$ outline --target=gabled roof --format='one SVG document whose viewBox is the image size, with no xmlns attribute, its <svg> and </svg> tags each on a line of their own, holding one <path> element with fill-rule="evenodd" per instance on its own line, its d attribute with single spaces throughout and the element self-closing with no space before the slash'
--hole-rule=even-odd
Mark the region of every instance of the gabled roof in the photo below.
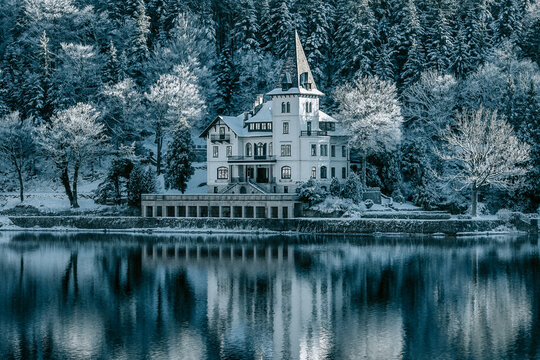
<svg viewBox="0 0 540 360">
<path fill-rule="evenodd" d="M 261 108 L 252 116 L 250 116 L 246 123 L 259 122 L 271 122 L 273 121 L 272 112 L 272 106 L 273 102 L 272 101 L 268 101 L 263 103 Z"/>
<path fill-rule="evenodd" d="M 236 117 L 230 116 L 224 116 L 220 115 L 215 118 L 204 130 L 199 137 L 205 137 L 210 129 L 221 119 L 236 135 L 242 135 L 243 131 L 243 114 Z"/>
</svg>

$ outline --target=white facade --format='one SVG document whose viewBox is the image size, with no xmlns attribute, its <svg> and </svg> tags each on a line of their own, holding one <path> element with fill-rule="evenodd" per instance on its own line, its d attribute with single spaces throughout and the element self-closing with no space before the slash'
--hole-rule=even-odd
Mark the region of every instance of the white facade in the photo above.
<svg viewBox="0 0 540 360">
<path fill-rule="evenodd" d="M 339 122 L 319 109 L 319 98 L 325 95 L 317 90 L 298 37 L 296 34 L 294 54 L 285 63 L 281 79 L 281 85 L 267 94 L 268 101 L 263 101 L 263 97 L 259 95 L 253 110 L 235 117 L 227 116 L 220 116 L 207 127 L 201 136 L 207 139 L 207 185 L 209 193 L 293 193 L 299 184 L 313 178 L 328 186 L 333 177 L 343 180 L 348 176 L 349 162 L 349 153 L 347 145 L 347 134 Z"/>
</svg>

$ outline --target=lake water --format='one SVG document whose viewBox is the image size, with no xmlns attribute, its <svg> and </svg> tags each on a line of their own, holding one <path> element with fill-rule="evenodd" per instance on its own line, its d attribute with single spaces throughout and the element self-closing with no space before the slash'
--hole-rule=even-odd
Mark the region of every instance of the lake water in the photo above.
<svg viewBox="0 0 540 360">
<path fill-rule="evenodd" d="M 317 237 L 137 236 L 133 235 L 0 233 L 0 358 L 107 359 L 501 359 L 509 358 L 540 359 L 540 246 L 537 238 L 456 239 Z"/>
</svg>

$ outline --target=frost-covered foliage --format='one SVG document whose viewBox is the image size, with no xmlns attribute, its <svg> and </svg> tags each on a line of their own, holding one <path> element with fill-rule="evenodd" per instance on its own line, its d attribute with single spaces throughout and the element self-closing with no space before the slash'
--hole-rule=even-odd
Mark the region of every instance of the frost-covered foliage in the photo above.
<svg viewBox="0 0 540 360">
<path fill-rule="evenodd" d="M 13 171 L 17 176 L 19 186 L 20 202 L 24 201 L 24 188 L 23 175 L 30 160 L 34 158 L 34 142 L 32 136 L 32 128 L 29 120 L 23 121 L 20 119 L 18 111 L 5 116 L 0 119 L 0 159 L 10 164 Z"/>
<path fill-rule="evenodd" d="M 152 105 L 153 112 L 154 116 L 150 118 L 155 135 L 155 142 L 157 146 L 157 174 L 161 174 L 161 165 L 163 140 L 166 132 L 173 125 L 189 126 L 189 121 L 197 120 L 201 116 L 205 106 L 200 94 L 196 76 L 192 73 L 187 65 L 179 65 L 174 67 L 173 73 L 169 74 L 161 75 L 155 84 L 151 87 L 149 92 L 145 96 Z"/>
<path fill-rule="evenodd" d="M 193 159 L 195 159 L 194 146 L 190 130 L 186 125 L 177 125 L 173 132 L 172 141 L 169 143 L 166 155 L 166 168 L 164 180 L 166 188 L 172 188 L 177 189 L 184 193 L 190 178 L 194 173 L 194 169 L 192 166 Z"/>
<path fill-rule="evenodd" d="M 350 145 L 359 148 L 362 154 L 363 161 L 362 168 L 362 180 L 365 187 L 366 184 L 366 168 L 367 156 L 374 153 L 395 149 L 401 139 L 401 124 L 403 120 L 399 103 L 397 97 L 397 90 L 394 84 L 388 81 L 382 80 L 376 77 L 362 77 L 339 88 L 336 92 L 336 99 L 339 104 L 339 113 L 343 122 L 351 132 Z"/>
<path fill-rule="evenodd" d="M 37 129 L 37 141 L 44 155 L 52 160 L 59 171 L 59 176 L 71 205 L 74 209 L 78 207 L 78 184 L 79 172 L 83 166 L 93 158 L 105 152 L 108 138 L 104 133 L 104 128 L 103 124 L 98 123 L 99 113 L 92 105 L 80 103 L 60 112 L 52 118 L 50 124 L 45 124 Z"/>
<path fill-rule="evenodd" d="M 127 192 L 127 184 L 134 166 L 135 159 L 134 154 L 134 147 L 120 146 L 111 162 L 106 179 L 102 182 L 101 182 L 96 190 L 94 199 L 96 203 L 103 204 L 113 203 L 118 204 L 122 203 L 123 194 Z"/>
<path fill-rule="evenodd" d="M 309 206 L 322 202 L 328 195 L 328 192 L 322 188 L 318 181 L 311 179 L 306 182 L 302 183 L 296 190 L 299 200 L 309 204 Z"/>
<path fill-rule="evenodd" d="M 495 111 L 481 109 L 475 111 L 466 110 L 458 115 L 454 128 L 448 127 L 442 135 L 444 141 L 443 150 L 437 152 L 440 158 L 451 165 L 444 174 L 444 179 L 450 182 L 459 184 L 463 187 L 471 187 L 472 193 L 472 203 L 471 212 L 473 216 L 477 216 L 478 189 L 486 185 L 503 186 L 514 185 L 517 179 L 528 171 L 525 167 L 529 159 L 529 146 L 520 142 L 514 133 L 513 129 L 504 118 Z"/>
</svg>

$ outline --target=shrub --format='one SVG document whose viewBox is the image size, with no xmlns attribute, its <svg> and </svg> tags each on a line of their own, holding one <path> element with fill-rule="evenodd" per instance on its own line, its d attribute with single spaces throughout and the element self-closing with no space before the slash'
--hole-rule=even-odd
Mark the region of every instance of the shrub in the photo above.
<svg viewBox="0 0 540 360">
<path fill-rule="evenodd" d="M 145 169 L 141 166 L 135 166 L 131 172 L 131 174 L 127 184 L 128 198 L 128 204 L 136 207 L 140 206 L 141 198 L 142 193 L 150 193 L 155 191 L 156 187 L 156 181 L 154 173 L 150 168 Z"/>
<path fill-rule="evenodd" d="M 311 179 L 306 182 L 302 183 L 296 190 L 299 197 L 300 201 L 307 203 L 311 206 L 315 204 L 319 203 L 325 200 L 328 195 L 328 192 L 321 188 L 318 182 L 313 179 Z"/>
<path fill-rule="evenodd" d="M 331 182 L 329 190 L 331 195 L 336 197 L 340 196 L 341 192 L 341 185 L 338 179 L 334 177 Z"/>
</svg>

